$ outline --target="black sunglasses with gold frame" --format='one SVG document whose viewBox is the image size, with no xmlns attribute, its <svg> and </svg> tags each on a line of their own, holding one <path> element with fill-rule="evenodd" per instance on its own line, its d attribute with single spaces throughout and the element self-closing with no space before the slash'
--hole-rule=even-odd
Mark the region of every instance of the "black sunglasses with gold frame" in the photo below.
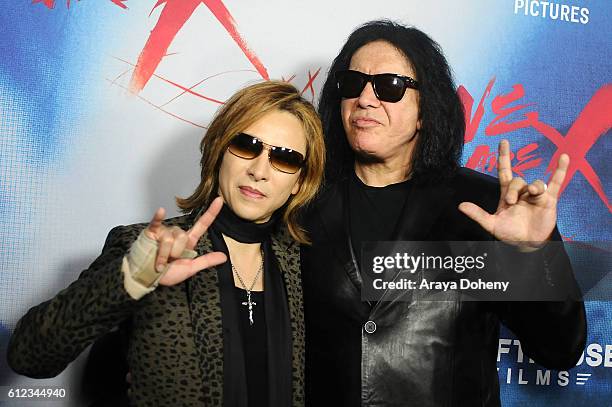
<svg viewBox="0 0 612 407">
<path fill-rule="evenodd" d="M 300 153 L 290 148 L 276 146 L 268 144 L 255 137 L 245 133 L 238 133 L 230 142 L 228 146 L 228 151 L 232 154 L 238 157 L 249 160 L 256 158 L 262 153 L 264 149 L 268 149 L 268 158 L 271 165 L 274 169 L 284 173 L 293 174 L 300 170 L 304 166 L 305 160 L 304 156 Z"/>
</svg>

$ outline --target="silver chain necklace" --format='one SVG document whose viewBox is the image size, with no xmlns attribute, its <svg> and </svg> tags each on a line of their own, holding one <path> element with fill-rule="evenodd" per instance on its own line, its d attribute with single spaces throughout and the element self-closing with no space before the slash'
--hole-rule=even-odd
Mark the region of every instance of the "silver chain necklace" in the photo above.
<svg viewBox="0 0 612 407">
<path fill-rule="evenodd" d="M 233 271 L 237 277 L 242 286 L 246 292 L 247 297 L 247 301 L 240 304 L 248 306 L 249 316 L 249 321 L 251 326 L 254 323 L 253 318 L 253 307 L 257 303 L 251 300 L 251 292 L 256 283 L 260 276 L 263 269 L 264 263 L 264 254 L 262 249 L 261 252 L 261 263 L 256 275 L 251 285 L 248 289 L 245 284 L 233 263 L 231 265 Z"/>
</svg>

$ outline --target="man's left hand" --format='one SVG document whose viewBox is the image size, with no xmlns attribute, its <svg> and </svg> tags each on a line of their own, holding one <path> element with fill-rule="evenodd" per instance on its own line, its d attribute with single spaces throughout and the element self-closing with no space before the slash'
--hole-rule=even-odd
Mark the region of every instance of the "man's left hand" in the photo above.
<svg viewBox="0 0 612 407">
<path fill-rule="evenodd" d="M 521 177 L 513 177 L 510 156 L 510 149 L 508 140 L 502 140 L 499 145 L 498 174 L 500 185 L 500 197 L 497 209 L 494 214 L 490 214 L 472 202 L 463 202 L 458 206 L 459 210 L 478 223 L 498 240 L 517 246 L 523 251 L 532 251 L 544 245 L 549 240 L 556 225 L 557 213 L 557 203 L 561 187 L 565 178 L 569 162 L 568 154 L 562 154 L 548 186 L 541 179 L 528 184 Z"/>
</svg>

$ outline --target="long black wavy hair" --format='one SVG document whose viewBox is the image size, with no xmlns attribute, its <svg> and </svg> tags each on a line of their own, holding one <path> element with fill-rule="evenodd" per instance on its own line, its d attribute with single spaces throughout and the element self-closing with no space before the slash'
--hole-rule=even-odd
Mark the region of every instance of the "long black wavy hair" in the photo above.
<svg viewBox="0 0 612 407">
<path fill-rule="evenodd" d="M 338 56 L 334 59 L 321 93 L 318 109 L 322 120 L 327 149 L 326 182 L 333 182 L 347 176 L 354 167 L 354 154 L 347 140 L 341 119 L 340 108 L 341 97 L 338 92 L 334 76 L 337 71 L 348 69 L 352 56 L 359 48 L 373 41 L 383 40 L 393 45 L 406 56 L 414 69 L 419 86 L 419 117 L 421 121 L 421 127 L 414 151 L 410 174 L 411 178 L 420 183 L 430 183 L 439 181 L 450 176 L 458 167 L 462 152 L 465 128 L 465 122 L 463 108 L 455 87 L 450 68 L 439 45 L 422 31 L 387 20 L 378 20 L 368 22 L 357 28 L 349 37 Z"/>
</svg>

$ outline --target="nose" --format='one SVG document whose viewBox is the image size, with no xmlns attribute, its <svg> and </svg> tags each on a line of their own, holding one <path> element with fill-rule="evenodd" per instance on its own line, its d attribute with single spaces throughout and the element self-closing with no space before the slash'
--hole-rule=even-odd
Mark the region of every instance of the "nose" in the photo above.
<svg viewBox="0 0 612 407">
<path fill-rule="evenodd" d="M 365 86 L 358 98 L 358 102 L 360 107 L 364 108 L 371 107 L 378 107 L 380 104 L 380 100 L 376 96 L 371 82 L 367 82 Z"/>
<path fill-rule="evenodd" d="M 249 165 L 247 169 L 249 175 L 253 180 L 257 181 L 268 180 L 270 175 L 270 171 L 272 170 L 268 155 L 269 153 L 269 147 L 265 145 L 263 150 L 260 155 L 250 160 L 249 161 Z"/>
</svg>

